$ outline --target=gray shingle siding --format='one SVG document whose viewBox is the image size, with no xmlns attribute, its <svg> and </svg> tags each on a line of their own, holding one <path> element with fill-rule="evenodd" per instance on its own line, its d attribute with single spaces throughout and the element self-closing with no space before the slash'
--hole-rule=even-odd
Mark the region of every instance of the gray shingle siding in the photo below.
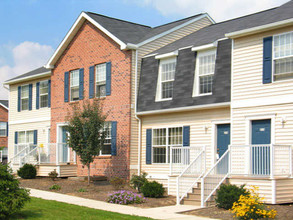
<svg viewBox="0 0 293 220">
<path fill-rule="evenodd" d="M 192 96 L 195 71 L 196 52 L 191 51 L 191 48 L 180 50 L 177 59 L 173 95 L 173 99 L 169 101 L 156 102 L 155 99 L 157 86 L 159 63 L 160 62 L 153 57 L 148 57 L 143 59 L 142 64 L 142 68 L 139 89 L 137 106 L 138 112 L 184 107 L 218 103 L 229 102 L 230 100 L 231 78 L 231 40 L 223 40 L 218 43 L 216 62 L 215 73 L 213 83 L 212 95 L 193 97 Z"/>
</svg>

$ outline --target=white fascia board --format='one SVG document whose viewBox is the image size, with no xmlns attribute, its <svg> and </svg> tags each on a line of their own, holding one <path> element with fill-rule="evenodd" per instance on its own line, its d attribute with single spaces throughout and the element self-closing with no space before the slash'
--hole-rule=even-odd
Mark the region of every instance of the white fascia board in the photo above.
<svg viewBox="0 0 293 220">
<path fill-rule="evenodd" d="M 34 75 L 21 78 L 13 80 L 10 80 L 3 83 L 4 85 L 8 85 L 22 82 L 26 81 L 40 78 L 44 77 L 49 76 L 51 75 L 51 71 L 47 71 L 49 72 L 45 72 Z"/>
<path fill-rule="evenodd" d="M 281 21 L 268 24 L 255 27 L 242 30 L 229 33 L 228 33 L 224 35 L 228 38 L 235 38 L 249 35 L 259 33 L 264 31 L 268 31 L 277 28 L 279 28 L 291 25 L 293 24 L 293 17 L 292 19 L 288 19 Z"/>
<path fill-rule="evenodd" d="M 218 43 L 217 42 L 216 40 L 214 43 L 213 41 L 213 43 L 200 46 L 194 47 L 191 48 L 192 51 L 199 51 L 211 49 L 216 48 Z"/>
<path fill-rule="evenodd" d="M 153 53 L 155 54 L 151 54 L 143 56 L 143 58 L 151 57 L 154 56 L 155 56 L 159 53 Z"/>
<path fill-rule="evenodd" d="M 7 110 L 9 110 L 9 108 L 1 103 L 0 102 L 0 106 L 1 106 Z"/>
<path fill-rule="evenodd" d="M 230 102 L 226 102 L 222 103 L 210 104 L 194 106 L 183 107 L 167 109 L 159 110 L 154 110 L 141 112 L 137 112 L 137 115 L 142 115 L 140 116 L 147 115 L 162 114 L 167 113 L 171 113 L 182 112 L 194 110 L 211 109 L 225 107 L 230 107 Z"/>
<path fill-rule="evenodd" d="M 156 54 L 155 59 L 161 59 L 168 58 L 176 56 L 178 56 L 178 50 L 172 52 L 159 55 L 157 55 Z"/>
<path fill-rule="evenodd" d="M 118 44 L 120 45 L 121 50 L 126 49 L 127 47 L 127 45 L 123 42 L 120 40 L 106 29 L 93 19 L 84 12 L 82 12 L 77 19 L 56 50 L 53 55 L 49 60 L 45 66 L 47 68 L 54 68 L 54 65 L 57 60 L 63 51 L 65 50 L 69 43 L 77 32 L 79 28 L 80 28 L 84 21 L 84 20 L 88 20 L 90 22 L 99 29 L 112 39 Z"/>
</svg>

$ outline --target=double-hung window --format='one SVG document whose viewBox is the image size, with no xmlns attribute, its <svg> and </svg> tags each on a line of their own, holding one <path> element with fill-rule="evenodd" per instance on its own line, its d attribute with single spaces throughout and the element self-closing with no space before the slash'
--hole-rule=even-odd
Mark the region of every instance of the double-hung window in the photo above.
<svg viewBox="0 0 293 220">
<path fill-rule="evenodd" d="M 196 74 L 194 86 L 194 90 L 193 94 L 194 96 L 203 95 L 208 95 L 212 93 L 213 81 L 215 69 L 216 51 L 214 50 L 209 50 L 211 51 L 198 52 L 197 58 L 196 61 L 196 67 L 195 74 Z"/>
<path fill-rule="evenodd" d="M 163 128 L 153 129 L 153 159 L 153 163 L 169 163 L 170 161 L 170 155 L 171 147 L 182 147 L 183 145 L 183 134 L 182 127 L 173 127 L 171 128 Z"/>
<path fill-rule="evenodd" d="M 171 58 L 162 60 L 160 60 L 159 74 L 159 88 L 158 100 L 168 100 L 172 99 L 173 95 L 173 86 L 175 77 L 176 61 L 176 56 L 175 58 Z"/>
<path fill-rule="evenodd" d="M 79 100 L 79 70 L 74 70 L 70 72 L 70 101 L 74 101 Z"/>
<path fill-rule="evenodd" d="M 34 142 L 34 131 L 22 131 L 18 132 L 18 144 L 33 144 Z"/>
<path fill-rule="evenodd" d="M 105 132 L 105 139 L 104 144 L 100 152 L 100 155 L 111 155 L 111 138 L 112 122 L 105 122 L 104 130 Z"/>
<path fill-rule="evenodd" d="M 23 85 L 25 86 L 21 86 L 21 110 L 28 110 L 29 108 L 29 85 Z"/>
<path fill-rule="evenodd" d="M 0 137 L 6 137 L 7 135 L 7 122 L 0 122 Z"/>
<path fill-rule="evenodd" d="M 273 39 L 273 65 L 274 73 L 273 71 L 274 79 L 275 80 L 292 78 L 293 76 L 293 32 L 288 32 L 290 33 L 279 34 L 281 35 L 275 35 Z"/>
<path fill-rule="evenodd" d="M 96 97 L 105 97 L 106 95 L 106 63 L 104 63 L 95 66 L 96 84 Z"/>
<path fill-rule="evenodd" d="M 41 108 L 48 107 L 48 92 L 49 94 L 48 85 L 49 85 L 48 80 L 44 81 L 41 81 L 40 84 L 40 106 Z"/>
</svg>

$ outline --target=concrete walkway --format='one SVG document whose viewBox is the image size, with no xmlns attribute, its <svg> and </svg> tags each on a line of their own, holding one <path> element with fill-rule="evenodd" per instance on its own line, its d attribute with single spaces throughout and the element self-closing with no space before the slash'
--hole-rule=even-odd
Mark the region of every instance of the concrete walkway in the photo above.
<svg viewBox="0 0 293 220">
<path fill-rule="evenodd" d="M 185 220 L 191 220 L 210 219 L 208 218 L 201 217 L 179 214 L 177 213 L 192 210 L 200 208 L 200 207 L 184 205 L 176 206 L 169 206 L 153 208 L 141 208 L 123 205 L 111 204 L 106 202 L 89 199 L 57 193 L 33 189 L 30 189 L 31 196 L 48 200 L 53 200 L 66 203 L 97 209 L 124 214 L 141 216 L 145 217 L 149 217 L 155 219 L 163 219 L 176 220 L 180 219 Z"/>
</svg>

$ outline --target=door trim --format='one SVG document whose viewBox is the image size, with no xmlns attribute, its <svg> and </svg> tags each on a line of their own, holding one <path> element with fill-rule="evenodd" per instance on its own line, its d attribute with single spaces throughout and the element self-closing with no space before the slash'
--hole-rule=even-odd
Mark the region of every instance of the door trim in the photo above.
<svg viewBox="0 0 293 220">
<path fill-rule="evenodd" d="M 57 132 L 56 137 L 56 144 L 59 143 L 61 143 L 62 139 L 61 141 L 62 135 L 61 136 L 62 132 L 61 134 L 62 131 L 62 127 L 68 125 L 68 123 L 63 122 L 61 123 L 57 123 L 56 126 L 56 134 Z"/>
</svg>

